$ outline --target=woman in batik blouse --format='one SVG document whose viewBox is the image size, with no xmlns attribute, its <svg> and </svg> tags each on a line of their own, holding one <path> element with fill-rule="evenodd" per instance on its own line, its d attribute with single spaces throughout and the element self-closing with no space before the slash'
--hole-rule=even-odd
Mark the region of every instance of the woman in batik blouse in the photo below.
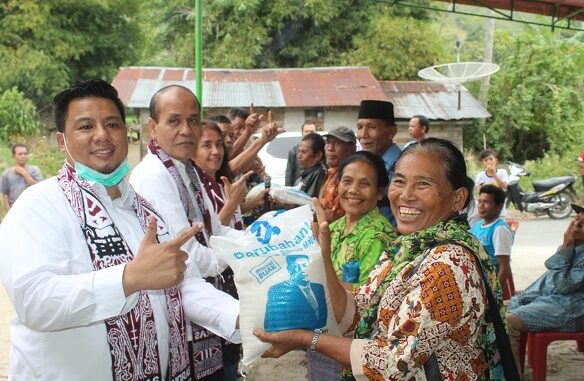
<svg viewBox="0 0 584 381">
<path fill-rule="evenodd" d="M 331 223 L 330 227 L 331 237 L 331 254 L 332 264 L 338 278 L 348 290 L 352 290 L 367 280 L 369 276 L 388 244 L 397 238 L 397 234 L 387 219 L 380 214 L 377 207 L 377 202 L 382 199 L 387 189 L 389 181 L 384 162 L 381 157 L 369 152 L 362 151 L 351 154 L 341 164 L 338 171 L 338 195 L 341 207 L 345 212 L 344 216 Z M 307 352 L 308 381 L 337 381 L 343 369 L 341 364 L 321 354 Z M 391 258 L 393 253 L 389 253 Z"/>
<path fill-rule="evenodd" d="M 347 367 L 340 380 L 426 380 L 425 366 L 436 371 L 436 379 L 451 380 L 471 380 L 496 379 L 499 366 L 493 325 L 484 319 L 488 304 L 482 277 L 484 273 L 502 308 L 500 288 L 488 256 L 476 239 L 469 234 L 465 215 L 459 213 L 467 204 L 471 190 L 467 182 L 466 167 L 462 153 L 448 140 L 429 138 L 405 150 L 398 159 L 388 194 L 400 236 L 387 247 L 393 252 L 383 255 L 365 283 L 351 294 L 337 281 L 330 259 L 330 237 L 322 210 L 317 211 L 320 225 L 319 237 L 327 270 L 327 282 L 337 320 L 344 331 L 355 330 L 353 338 L 338 337 L 302 330 L 296 330 L 268 333 L 258 329 L 254 331 L 257 337 L 272 344 L 272 348 L 265 353 L 263 357 L 278 357 L 292 349 L 305 348 L 322 353 Z"/>
</svg>

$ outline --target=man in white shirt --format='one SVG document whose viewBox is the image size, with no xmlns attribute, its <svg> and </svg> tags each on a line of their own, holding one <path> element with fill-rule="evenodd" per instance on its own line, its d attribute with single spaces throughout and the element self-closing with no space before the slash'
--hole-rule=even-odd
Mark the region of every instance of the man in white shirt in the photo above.
<svg viewBox="0 0 584 381">
<path fill-rule="evenodd" d="M 226 263 L 218 259 L 213 250 L 207 247 L 209 235 L 218 235 L 240 237 L 243 233 L 221 224 L 216 214 L 207 207 L 210 203 L 190 159 L 194 156 L 201 133 L 201 125 L 198 100 L 189 89 L 176 85 L 172 85 L 161 89 L 153 96 L 150 105 L 150 116 L 148 123 L 152 138 L 148 153 L 132 172 L 130 180 L 131 185 L 161 212 L 162 217 L 168 224 L 171 238 L 194 223 L 203 223 L 204 227 L 201 233 L 184 248 L 189 254 L 189 261 L 195 262 L 203 277 L 216 277 L 227 267 Z M 195 368 L 195 380 L 223 380 L 222 370 L 221 341 L 199 326 L 193 325 L 193 354 L 192 358 Z M 229 303 L 224 305 L 218 300 L 215 305 L 216 309 L 222 311 L 224 319 L 231 322 L 230 327 L 234 329 L 239 311 L 238 306 L 234 306 Z M 191 289 L 185 282 L 182 286 L 182 292 L 185 297 L 196 291 Z"/>
<path fill-rule="evenodd" d="M 27 189 L 6 217 L 0 228 L 3 252 L 0 256 L 0 277 L 18 315 L 11 324 L 10 378 L 16 380 L 192 380 L 192 370 L 189 363 L 185 319 L 192 319 L 220 333 L 219 318 L 206 313 L 201 317 L 189 314 L 184 307 L 188 305 L 191 311 L 206 309 L 200 302 L 217 291 L 201 279 L 197 267 L 187 261 L 188 254 L 180 248 L 201 229 L 201 225 L 186 229 L 171 240 L 164 219 L 123 180 L 129 169 L 127 158 L 128 151 L 124 109 L 115 89 L 101 79 L 78 83 L 58 94 L 53 101 L 59 146 L 66 155 L 66 161 L 58 175 Z M 202 300 L 181 293 L 180 282 L 198 290 Z"/>
</svg>

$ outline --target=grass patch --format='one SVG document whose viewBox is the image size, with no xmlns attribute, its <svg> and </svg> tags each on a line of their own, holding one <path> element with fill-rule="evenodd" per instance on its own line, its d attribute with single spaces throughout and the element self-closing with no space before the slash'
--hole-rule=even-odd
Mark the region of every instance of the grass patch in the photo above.
<svg viewBox="0 0 584 381">
<path fill-rule="evenodd" d="M 58 171 L 62 166 L 64 161 L 64 156 L 57 147 L 50 145 L 46 137 L 40 137 L 24 142 L 28 147 L 29 151 L 29 164 L 39 167 L 44 177 L 47 178 L 56 175 Z M 14 165 L 14 161 L 12 157 L 11 148 L 1 144 L 0 149 L 0 171 L 2 172 L 6 169 Z"/>
</svg>

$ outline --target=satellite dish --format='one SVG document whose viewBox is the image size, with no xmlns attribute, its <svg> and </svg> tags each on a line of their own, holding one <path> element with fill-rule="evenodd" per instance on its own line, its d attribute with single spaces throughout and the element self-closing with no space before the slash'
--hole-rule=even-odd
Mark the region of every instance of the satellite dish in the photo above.
<svg viewBox="0 0 584 381">
<path fill-rule="evenodd" d="M 458 109 L 460 109 L 460 87 L 463 83 L 482 79 L 497 72 L 499 70 L 499 66 L 495 64 L 486 62 L 457 62 L 455 63 L 450 63 L 437 65 L 422 69 L 418 73 L 419 77 L 435 82 L 455 86 L 458 92 Z"/>
<path fill-rule="evenodd" d="M 459 85 L 466 82 L 478 80 L 493 74 L 499 70 L 499 66 L 493 63 L 481 62 L 457 62 L 437 65 L 423 69 L 418 72 L 418 76 L 422 78 L 436 82 L 447 84 L 452 84 Z"/>
</svg>

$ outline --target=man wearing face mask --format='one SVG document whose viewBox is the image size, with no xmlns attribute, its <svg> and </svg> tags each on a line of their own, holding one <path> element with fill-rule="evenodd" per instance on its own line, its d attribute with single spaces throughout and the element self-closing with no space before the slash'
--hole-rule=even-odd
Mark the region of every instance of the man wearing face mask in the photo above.
<svg viewBox="0 0 584 381">
<path fill-rule="evenodd" d="M 175 380 L 192 380 L 192 370 L 189 362 L 185 319 L 199 321 L 199 317 L 187 313 L 184 306 L 197 301 L 181 292 L 179 284 L 195 284 L 202 294 L 220 293 L 199 278 L 197 268 L 187 260 L 188 254 L 180 248 L 202 229 L 201 224 L 185 230 L 171 239 L 165 222 L 149 203 L 136 193 L 124 178 L 130 168 L 126 158 L 128 150 L 124 108 L 115 90 L 108 82 L 93 80 L 77 84 L 59 93 L 53 101 L 58 143 L 67 158 L 58 175 L 27 189 L 6 217 L 0 228 L 0 241 L 4 244 L 0 259 L 0 278 L 18 315 L 11 325 L 10 379 L 19 380 Z"/>
</svg>

